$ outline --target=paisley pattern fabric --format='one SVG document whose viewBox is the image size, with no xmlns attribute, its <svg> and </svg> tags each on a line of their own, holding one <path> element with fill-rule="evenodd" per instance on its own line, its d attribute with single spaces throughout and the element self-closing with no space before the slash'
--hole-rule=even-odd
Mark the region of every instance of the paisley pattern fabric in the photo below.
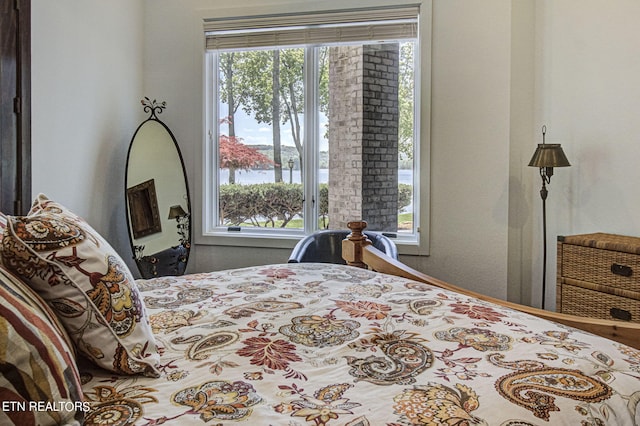
<svg viewBox="0 0 640 426">
<path fill-rule="evenodd" d="M 61 205 L 50 200 L 41 194 L 34 203 L 28 215 L 23 217 L 9 216 L 2 244 L 2 256 L 4 264 L 24 280 L 45 299 L 61 320 L 79 351 L 101 367 L 117 373 L 126 374 L 142 373 L 151 376 L 159 376 L 157 366 L 159 356 L 143 302 L 132 275 L 123 261 L 106 241 L 82 219 Z"/>
<path fill-rule="evenodd" d="M 86 425 L 336 425 L 468 425 L 526 426 L 537 425 L 640 425 L 640 351 L 604 339 L 464 296 L 400 278 L 341 265 L 300 263 L 257 267 L 137 281 L 160 349 L 159 378 L 117 375 L 82 364 L 83 391 L 92 408 L 84 420 Z"/>
</svg>

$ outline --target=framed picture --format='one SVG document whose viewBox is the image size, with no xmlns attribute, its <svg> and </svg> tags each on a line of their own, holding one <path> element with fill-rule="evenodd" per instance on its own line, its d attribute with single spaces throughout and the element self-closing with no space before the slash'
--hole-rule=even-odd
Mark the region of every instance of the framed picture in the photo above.
<svg viewBox="0 0 640 426">
<path fill-rule="evenodd" d="M 161 232 L 161 224 L 155 188 L 154 178 L 127 189 L 128 208 L 133 236 L 136 239 L 156 233 Z"/>
</svg>

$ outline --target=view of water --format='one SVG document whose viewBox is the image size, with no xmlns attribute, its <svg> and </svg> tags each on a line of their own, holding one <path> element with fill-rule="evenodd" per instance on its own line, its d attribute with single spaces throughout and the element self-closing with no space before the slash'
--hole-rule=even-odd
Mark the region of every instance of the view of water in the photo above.
<svg viewBox="0 0 640 426">
<path fill-rule="evenodd" d="M 241 184 L 252 184 L 274 182 L 274 170 L 251 170 L 249 171 L 236 171 L 236 183 Z M 407 169 L 402 169 L 398 171 L 399 173 L 399 183 L 408 184 L 413 184 L 413 170 Z M 319 177 L 320 183 L 328 183 L 328 169 L 319 169 Z M 228 169 L 220 169 L 220 183 L 228 183 Z M 292 183 L 301 183 L 300 170 L 293 170 L 292 175 Z M 289 182 L 289 169 L 283 169 L 283 179 L 285 182 Z"/>
</svg>

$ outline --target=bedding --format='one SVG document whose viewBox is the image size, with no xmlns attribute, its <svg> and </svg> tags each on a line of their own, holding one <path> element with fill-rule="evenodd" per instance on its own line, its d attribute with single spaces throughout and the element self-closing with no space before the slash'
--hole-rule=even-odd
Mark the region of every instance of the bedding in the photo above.
<svg viewBox="0 0 640 426">
<path fill-rule="evenodd" d="M 159 351 L 158 378 L 135 375 L 118 375 L 82 361 L 78 362 L 83 391 L 90 408 L 85 417 L 85 425 L 232 424 L 267 425 L 545 425 L 640 425 L 640 350 L 522 313 L 415 281 L 343 265 L 302 263 L 264 266 L 136 281 Z"/>
</svg>

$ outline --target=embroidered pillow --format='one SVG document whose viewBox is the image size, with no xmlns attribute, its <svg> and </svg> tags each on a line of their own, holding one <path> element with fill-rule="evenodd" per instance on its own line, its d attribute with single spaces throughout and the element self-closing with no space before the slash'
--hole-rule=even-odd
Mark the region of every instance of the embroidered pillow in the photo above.
<svg viewBox="0 0 640 426">
<path fill-rule="evenodd" d="M 89 406 L 82 401 L 82 392 L 79 376 L 70 342 L 66 333 L 55 316 L 41 299 L 28 287 L 0 266 L 0 365 L 0 398 L 4 408 L 0 411 L 0 425 L 58 425 L 80 425 Z"/>
<path fill-rule="evenodd" d="M 142 300 L 132 275 L 124 262 L 107 242 L 81 218 L 64 207 L 40 194 L 35 201 L 28 215 L 23 217 L 8 216 L 8 222 L 2 242 L 2 256 L 5 265 L 14 271 L 45 299 L 63 323 L 79 351 L 100 367 L 122 374 L 133 374 L 142 373 L 149 376 L 158 376 L 159 355 Z"/>
</svg>

